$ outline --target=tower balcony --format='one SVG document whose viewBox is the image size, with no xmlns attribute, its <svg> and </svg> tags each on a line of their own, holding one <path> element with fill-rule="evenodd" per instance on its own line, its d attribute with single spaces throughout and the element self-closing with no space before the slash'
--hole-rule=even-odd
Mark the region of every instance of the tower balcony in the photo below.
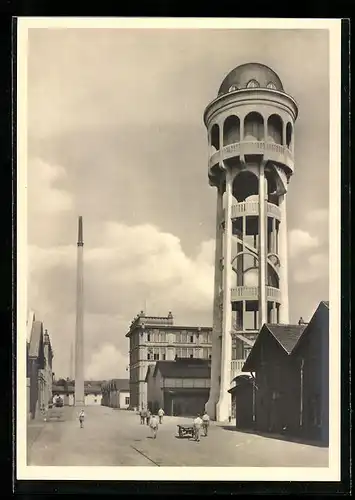
<svg viewBox="0 0 355 500">
<path fill-rule="evenodd" d="M 259 287 L 238 286 L 231 289 L 231 298 L 232 302 L 235 302 L 243 300 L 255 301 L 259 300 Z M 267 301 L 281 303 L 281 294 L 279 289 L 273 287 L 267 286 Z"/>
<path fill-rule="evenodd" d="M 289 150 L 287 146 L 281 145 L 273 142 L 257 141 L 243 141 L 235 143 L 222 147 L 220 151 L 216 151 L 210 156 L 209 163 L 209 169 L 212 170 L 218 168 L 220 162 L 234 158 L 243 157 L 246 155 L 251 155 L 262 156 L 265 161 L 270 161 L 280 166 L 286 166 L 292 173 L 294 170 L 294 162 L 293 153 Z"/>
<path fill-rule="evenodd" d="M 259 201 L 246 201 L 244 202 L 236 203 L 232 205 L 232 220 L 242 216 L 259 216 Z M 267 217 L 274 217 L 280 221 L 281 219 L 281 213 L 280 209 L 277 205 L 267 202 Z M 223 222 L 225 219 L 225 210 L 223 216 Z"/>
</svg>

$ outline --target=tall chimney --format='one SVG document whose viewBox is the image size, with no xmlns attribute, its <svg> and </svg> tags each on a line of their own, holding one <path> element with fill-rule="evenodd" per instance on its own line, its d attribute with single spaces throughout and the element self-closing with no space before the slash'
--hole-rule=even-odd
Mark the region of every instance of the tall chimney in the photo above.
<svg viewBox="0 0 355 500">
<path fill-rule="evenodd" d="M 75 406 L 83 406 L 85 401 L 84 396 L 84 334 L 83 330 L 84 302 L 83 277 L 83 223 L 82 216 L 79 216 L 78 225 L 77 259 L 77 279 L 76 302 L 76 320 L 75 343 Z"/>
</svg>

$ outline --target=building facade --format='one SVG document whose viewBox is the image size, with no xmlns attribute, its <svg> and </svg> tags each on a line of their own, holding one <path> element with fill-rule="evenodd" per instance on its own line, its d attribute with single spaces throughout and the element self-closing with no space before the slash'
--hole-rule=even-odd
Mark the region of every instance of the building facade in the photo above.
<svg viewBox="0 0 355 500">
<path fill-rule="evenodd" d="M 166 415 L 179 416 L 195 416 L 203 411 L 209 395 L 210 384 L 211 364 L 210 360 L 186 358 L 179 358 L 173 361 L 157 361 L 156 366 L 149 366 L 146 374 L 148 406 L 153 413 L 162 408 Z"/>
<path fill-rule="evenodd" d="M 288 184 L 294 170 L 294 125 L 299 111 L 294 99 L 285 92 L 281 80 L 273 70 L 259 63 L 249 63 L 237 67 L 226 76 L 221 85 L 217 97 L 207 107 L 204 114 L 204 120 L 208 133 L 209 148 L 208 175 L 210 185 L 217 188 L 215 269 L 211 390 L 207 410 L 210 415 L 220 421 L 226 420 L 231 413 L 230 383 L 241 367 L 262 325 L 266 323 L 288 323 L 289 308 L 288 303 L 287 231 L 286 200 Z"/>
<path fill-rule="evenodd" d="M 176 357 L 183 358 L 211 359 L 212 349 L 211 328 L 205 327 L 174 326 L 173 316 L 170 311 L 166 317 L 157 317 L 147 316 L 142 311 L 132 322 L 126 336 L 129 340 L 129 362 L 130 384 L 130 405 L 133 409 L 148 405 L 146 376 L 148 367 L 156 364 L 157 361 L 173 361 Z"/>
<path fill-rule="evenodd" d="M 52 401 L 54 401 L 57 395 L 63 398 L 64 406 L 75 406 L 75 386 L 74 381 L 68 378 L 65 380 L 61 379 L 53 383 L 52 392 Z M 100 406 L 102 398 L 101 387 L 101 381 L 84 381 L 84 402 L 82 406 Z"/>
<path fill-rule="evenodd" d="M 102 394 L 102 399 L 101 404 L 108 407 L 120 409 L 128 409 L 130 406 L 129 379 L 113 379 L 103 383 L 101 388 Z"/>
<path fill-rule="evenodd" d="M 27 344 L 27 413 L 28 417 L 33 419 L 47 411 L 52 399 L 52 384 L 53 374 L 52 369 L 53 353 L 49 335 L 47 329 L 44 332 L 43 323 L 35 319 L 35 315 L 32 314 L 31 327 Z"/>
</svg>

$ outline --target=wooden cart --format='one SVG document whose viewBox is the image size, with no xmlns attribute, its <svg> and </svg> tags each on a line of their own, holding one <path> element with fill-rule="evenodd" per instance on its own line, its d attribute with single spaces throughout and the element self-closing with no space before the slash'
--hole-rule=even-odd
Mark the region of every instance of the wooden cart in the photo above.
<svg viewBox="0 0 355 500">
<path fill-rule="evenodd" d="M 179 425 L 179 424 L 177 425 L 178 429 L 178 434 L 180 438 L 187 437 L 194 437 L 194 426 L 192 425 Z"/>
</svg>

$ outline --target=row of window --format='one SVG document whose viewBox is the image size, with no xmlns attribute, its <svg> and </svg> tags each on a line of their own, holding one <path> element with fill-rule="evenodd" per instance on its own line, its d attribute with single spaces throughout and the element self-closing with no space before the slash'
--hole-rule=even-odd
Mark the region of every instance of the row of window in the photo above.
<svg viewBox="0 0 355 500">
<path fill-rule="evenodd" d="M 174 356 L 181 358 L 194 358 L 211 359 L 211 348 L 194 349 L 192 348 L 176 348 L 175 351 Z M 152 360 L 156 361 L 161 360 L 166 360 L 166 353 L 164 349 L 153 348 L 148 350 L 147 355 L 147 360 Z"/>
<path fill-rule="evenodd" d="M 247 84 L 246 88 L 256 88 L 260 87 L 260 86 L 259 82 L 254 79 L 251 79 Z M 229 92 L 231 92 L 236 91 L 241 89 L 241 87 L 235 84 L 234 84 L 229 87 Z M 272 82 L 269 82 L 266 87 L 266 88 L 275 90 L 277 89 L 276 85 Z"/>
<path fill-rule="evenodd" d="M 174 333 L 173 343 L 196 343 L 198 339 L 199 343 L 211 343 L 212 339 L 210 333 L 206 334 L 207 333 L 202 333 L 197 335 L 186 332 L 179 333 Z M 167 335 L 165 332 L 147 333 L 147 342 L 153 342 L 157 343 L 162 342 L 167 342 Z"/>
</svg>

